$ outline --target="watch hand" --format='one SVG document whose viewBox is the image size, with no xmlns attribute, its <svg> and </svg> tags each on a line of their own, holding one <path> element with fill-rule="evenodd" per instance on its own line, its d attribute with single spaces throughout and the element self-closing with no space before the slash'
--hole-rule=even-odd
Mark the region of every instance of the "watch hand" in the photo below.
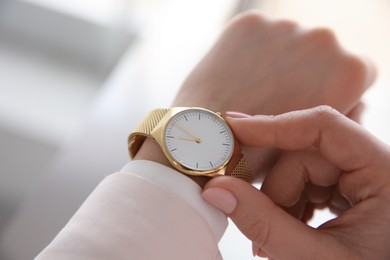
<svg viewBox="0 0 390 260">
<path fill-rule="evenodd" d="M 181 126 L 177 124 L 174 125 L 186 133 L 191 136 L 195 139 L 199 139 L 199 140 L 201 139 L 197 137 L 189 131 Z"/>
<path fill-rule="evenodd" d="M 177 139 L 188 141 L 193 141 L 197 143 L 201 143 L 201 139 L 199 138 L 184 138 L 180 137 Z"/>
</svg>

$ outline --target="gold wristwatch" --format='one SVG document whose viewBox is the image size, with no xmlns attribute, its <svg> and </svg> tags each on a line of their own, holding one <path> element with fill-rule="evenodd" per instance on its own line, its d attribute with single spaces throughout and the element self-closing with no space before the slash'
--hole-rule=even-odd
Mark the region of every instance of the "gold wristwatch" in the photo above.
<svg viewBox="0 0 390 260">
<path fill-rule="evenodd" d="M 145 139 L 149 136 L 160 145 L 165 155 L 174 168 L 185 174 L 197 176 L 207 176 L 211 177 L 225 175 L 230 175 L 244 180 L 250 182 L 252 181 L 252 175 L 244 158 L 240 147 L 230 127 L 220 114 L 203 108 L 191 107 L 175 107 L 167 109 L 156 109 L 151 111 L 142 121 L 130 135 L 128 139 L 128 145 L 131 158 L 135 156 Z"/>
</svg>

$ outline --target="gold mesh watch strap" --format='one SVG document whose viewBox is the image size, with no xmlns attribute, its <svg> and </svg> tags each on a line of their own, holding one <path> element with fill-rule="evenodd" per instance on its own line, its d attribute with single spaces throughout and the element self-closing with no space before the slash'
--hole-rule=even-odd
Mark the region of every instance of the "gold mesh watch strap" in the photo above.
<svg viewBox="0 0 390 260">
<path fill-rule="evenodd" d="M 128 142 L 129 151 L 131 158 L 135 158 L 134 157 L 140 148 L 147 136 L 149 136 L 152 131 L 166 114 L 169 110 L 170 109 L 154 109 L 144 118 L 131 134 L 129 137 Z"/>
<path fill-rule="evenodd" d="M 242 157 L 236 166 L 231 174 L 231 176 L 241 179 L 248 182 L 252 182 L 253 178 L 252 172 L 251 171 L 244 157 Z"/>
</svg>

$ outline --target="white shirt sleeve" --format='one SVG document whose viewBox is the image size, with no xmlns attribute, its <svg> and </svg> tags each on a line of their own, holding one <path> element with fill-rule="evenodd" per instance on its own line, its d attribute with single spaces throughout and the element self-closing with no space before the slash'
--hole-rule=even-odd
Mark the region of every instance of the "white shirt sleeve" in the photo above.
<svg viewBox="0 0 390 260">
<path fill-rule="evenodd" d="M 197 211 L 198 214 L 206 221 L 213 233 L 217 241 L 220 241 L 228 225 L 226 215 L 221 211 L 212 206 L 202 199 L 201 194 L 202 190 L 199 185 L 187 177 L 173 169 L 151 161 L 141 160 L 137 160 L 135 161 L 131 161 L 122 168 L 121 172 L 131 173 L 150 180 L 164 187 L 168 190 L 174 193 Z"/>
<path fill-rule="evenodd" d="M 47 247 L 38 255 L 36 259 L 133 259 L 222 259 L 217 245 L 227 226 L 226 216 L 220 211 L 206 203 L 201 197 L 201 188 L 193 181 L 172 169 L 150 161 L 131 161 L 121 171 L 105 178 L 92 193 L 68 223 Z"/>
</svg>

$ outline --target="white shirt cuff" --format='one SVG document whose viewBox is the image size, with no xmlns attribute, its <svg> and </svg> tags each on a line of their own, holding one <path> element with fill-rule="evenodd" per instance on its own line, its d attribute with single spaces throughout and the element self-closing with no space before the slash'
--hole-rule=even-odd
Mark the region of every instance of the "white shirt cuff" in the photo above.
<svg viewBox="0 0 390 260">
<path fill-rule="evenodd" d="M 208 224 L 217 241 L 219 242 L 223 235 L 227 227 L 228 223 L 226 215 L 221 211 L 212 206 L 202 199 L 201 194 L 202 190 L 200 186 L 190 179 L 177 171 L 164 165 L 155 162 L 143 160 L 135 160 L 126 164 L 121 170 L 122 173 L 127 173 L 134 174 L 140 177 L 147 179 L 160 185 L 174 193 L 192 207 Z"/>
</svg>

